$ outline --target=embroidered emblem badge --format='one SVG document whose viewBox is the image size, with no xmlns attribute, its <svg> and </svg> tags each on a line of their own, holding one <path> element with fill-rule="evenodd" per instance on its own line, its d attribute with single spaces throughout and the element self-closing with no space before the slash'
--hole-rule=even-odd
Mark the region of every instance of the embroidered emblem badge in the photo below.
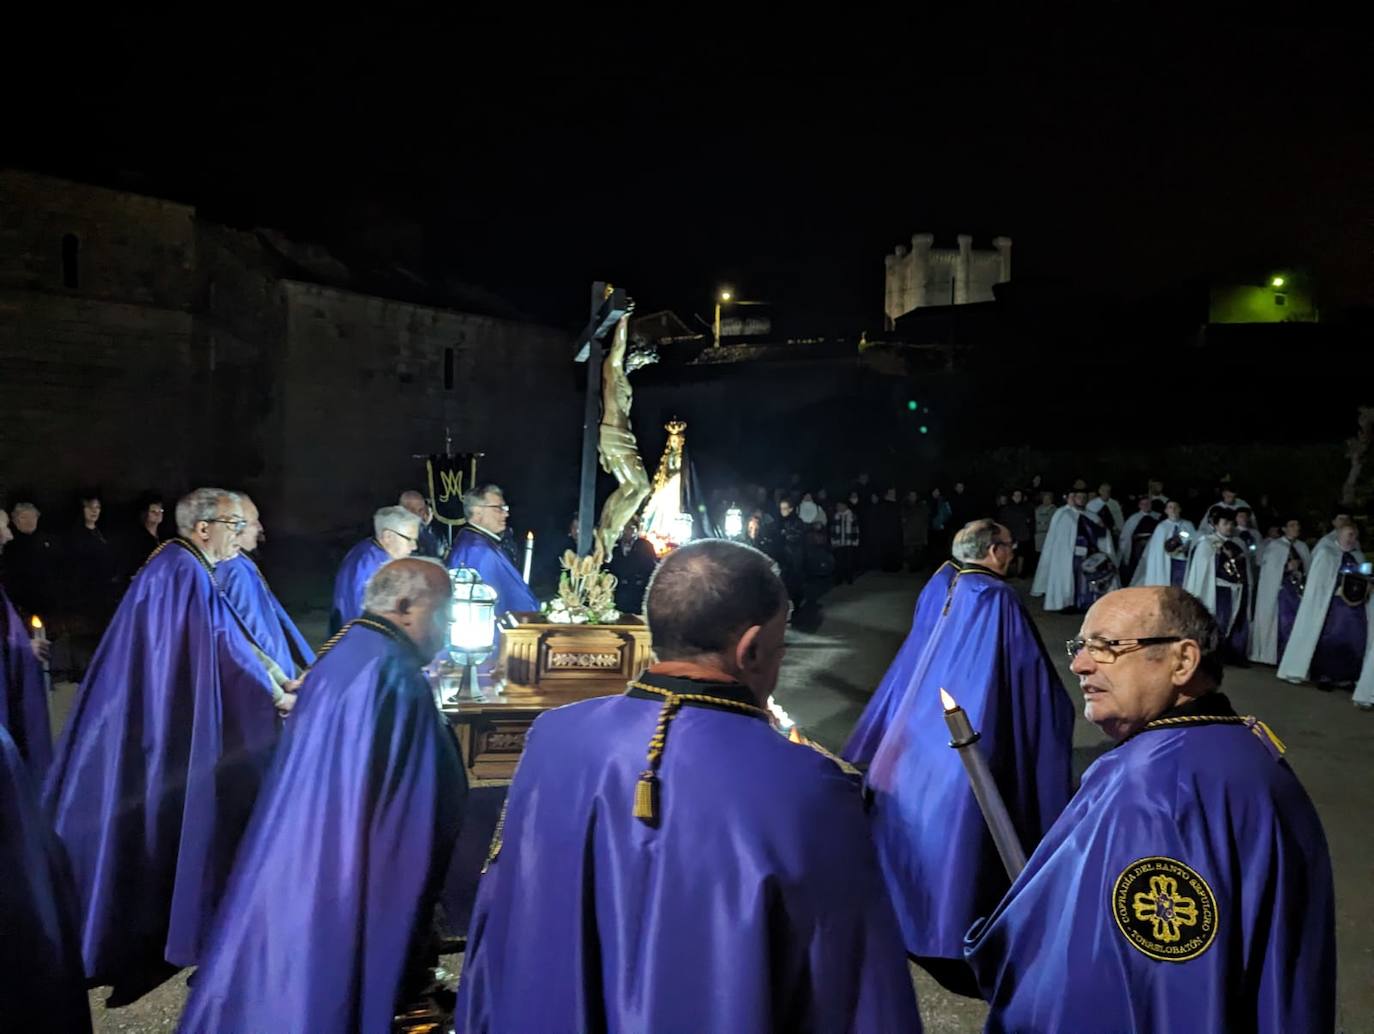
<svg viewBox="0 0 1374 1034">
<path fill-rule="evenodd" d="M 1182 962 L 1197 958 L 1211 946 L 1216 934 L 1218 919 L 1215 897 L 1205 880 L 1194 869 L 1175 859 L 1158 856 L 1139 859 L 1131 863 L 1118 877 L 1113 888 L 1111 905 L 1116 924 L 1131 945 L 1149 957 L 1163 961 Z"/>
</svg>

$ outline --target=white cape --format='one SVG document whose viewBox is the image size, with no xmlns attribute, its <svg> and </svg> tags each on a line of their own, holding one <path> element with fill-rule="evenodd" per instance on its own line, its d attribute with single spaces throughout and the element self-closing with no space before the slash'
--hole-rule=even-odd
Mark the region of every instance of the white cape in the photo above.
<svg viewBox="0 0 1374 1034">
<path fill-rule="evenodd" d="M 1167 586 L 1171 585 L 1170 572 L 1170 558 L 1163 545 L 1177 533 L 1186 533 L 1185 551 L 1197 540 L 1197 530 L 1191 522 L 1186 520 L 1175 521 L 1165 518 L 1157 526 L 1147 547 L 1145 555 L 1135 574 L 1132 586 Z"/>
<path fill-rule="evenodd" d="M 1118 567 L 1123 566 L 1129 562 L 1131 552 L 1133 535 L 1137 526 L 1144 517 L 1151 514 L 1138 511 L 1127 518 L 1120 532 L 1117 554 Z M 1144 561 L 1142 553 L 1142 566 Z"/>
<path fill-rule="evenodd" d="M 1289 539 L 1281 538 L 1269 542 L 1261 555 L 1260 571 L 1256 595 L 1255 614 L 1249 656 L 1250 661 L 1271 665 L 1278 665 L 1278 600 L 1289 556 Z M 1292 540 L 1291 547 L 1301 560 L 1304 573 L 1311 568 L 1311 551 L 1303 540 Z"/>
<path fill-rule="evenodd" d="M 1290 681 L 1306 681 L 1312 661 L 1334 593 L 1343 552 L 1337 544 L 1324 539 L 1314 548 L 1302 600 L 1287 644 L 1277 672 L 1278 677 Z M 1366 601 L 1366 612 L 1374 628 L 1374 594 Z M 1364 554 L 1357 548 L 1351 551 L 1359 562 L 1364 562 Z M 1368 639 L 1374 638 L 1367 636 L 1366 655 L 1368 654 Z"/>
<path fill-rule="evenodd" d="M 1205 535 L 1212 534 L 1215 530 L 1208 517 L 1214 507 L 1222 507 L 1234 510 L 1243 508 L 1253 510 L 1245 500 L 1238 496 L 1229 506 L 1224 500 L 1218 500 L 1204 512 L 1197 526 L 1199 534 Z"/>
<path fill-rule="evenodd" d="M 1083 512 L 1066 505 L 1056 511 L 1050 524 L 1031 590 L 1032 597 L 1044 597 L 1044 610 L 1057 611 L 1073 606 L 1075 601 L 1075 582 L 1073 570 L 1074 547 L 1077 539 L 1078 518 Z M 1099 526 L 1098 549 L 1110 556 L 1113 552 L 1111 537 L 1096 515 L 1088 515 Z"/>
<path fill-rule="evenodd" d="M 1112 521 L 1111 531 L 1114 537 L 1120 535 L 1125 519 L 1124 513 L 1117 499 L 1109 499 L 1104 502 L 1100 497 L 1095 497 L 1087 502 L 1086 507 L 1087 512 L 1098 515 L 1104 506 L 1109 509 Z"/>
<path fill-rule="evenodd" d="M 1197 542 L 1190 558 L 1183 586 L 1186 591 L 1198 598 L 1215 617 L 1217 610 L 1216 555 L 1222 541 L 1218 535 L 1213 533 L 1204 536 Z M 1238 608 L 1232 606 L 1229 626 L 1220 630 L 1223 639 L 1229 636 L 1239 613 Z"/>
</svg>

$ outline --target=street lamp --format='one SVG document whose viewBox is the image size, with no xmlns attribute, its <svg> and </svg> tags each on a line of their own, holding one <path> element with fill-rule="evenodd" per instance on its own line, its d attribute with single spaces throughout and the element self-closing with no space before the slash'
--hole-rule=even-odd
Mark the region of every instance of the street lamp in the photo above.
<svg viewBox="0 0 1374 1034">
<path fill-rule="evenodd" d="M 723 529 L 727 538 L 732 539 L 738 539 L 743 535 L 744 527 L 742 512 L 738 506 L 730 506 L 726 512 Z"/>
<path fill-rule="evenodd" d="M 470 568 L 460 567 L 450 572 L 452 588 L 449 654 L 454 662 L 463 665 L 464 674 L 457 691 L 443 703 L 452 705 L 461 699 L 483 700 L 478 683 L 477 666 L 492 653 L 497 592 L 493 587 L 483 582 L 478 572 Z"/>
<path fill-rule="evenodd" d="M 1270 283 L 1273 288 L 1281 288 L 1285 286 L 1286 280 L 1284 276 L 1280 275 L 1274 275 L 1271 279 Z"/>
<path fill-rule="evenodd" d="M 733 295 L 731 289 L 723 288 L 718 293 L 715 306 L 713 333 L 714 347 L 720 347 L 721 333 L 721 308 L 723 304 L 727 304 L 732 301 Z"/>
</svg>

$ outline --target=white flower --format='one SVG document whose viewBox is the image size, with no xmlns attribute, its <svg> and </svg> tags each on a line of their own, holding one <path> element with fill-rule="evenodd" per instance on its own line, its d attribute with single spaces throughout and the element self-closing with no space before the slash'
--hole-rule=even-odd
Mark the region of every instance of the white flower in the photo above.
<svg viewBox="0 0 1374 1034">
<path fill-rule="evenodd" d="M 551 623 L 570 623 L 571 619 L 570 615 L 565 611 L 551 611 L 548 616 Z"/>
<path fill-rule="evenodd" d="M 582 613 L 580 613 L 571 615 L 571 622 L 575 624 L 580 624 L 587 623 L 588 619 L 587 615 Z"/>
</svg>

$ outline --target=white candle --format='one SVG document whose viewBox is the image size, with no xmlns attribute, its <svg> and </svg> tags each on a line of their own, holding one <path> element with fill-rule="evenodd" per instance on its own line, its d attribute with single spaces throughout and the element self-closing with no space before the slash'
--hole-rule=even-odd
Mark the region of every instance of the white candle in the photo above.
<svg viewBox="0 0 1374 1034">
<path fill-rule="evenodd" d="M 534 543 L 534 535 L 532 531 L 529 531 L 526 538 L 523 567 L 523 578 L 527 585 L 530 581 Z"/>
<path fill-rule="evenodd" d="M 973 727 L 966 713 L 946 690 L 941 687 L 940 692 L 944 717 L 952 737 L 949 746 L 958 751 L 963 762 L 976 800 L 981 810 L 997 850 L 1010 879 L 1014 881 L 1025 867 L 1026 857 L 1003 800 L 989 769 L 985 758 L 977 745 L 980 735 Z"/>
</svg>

